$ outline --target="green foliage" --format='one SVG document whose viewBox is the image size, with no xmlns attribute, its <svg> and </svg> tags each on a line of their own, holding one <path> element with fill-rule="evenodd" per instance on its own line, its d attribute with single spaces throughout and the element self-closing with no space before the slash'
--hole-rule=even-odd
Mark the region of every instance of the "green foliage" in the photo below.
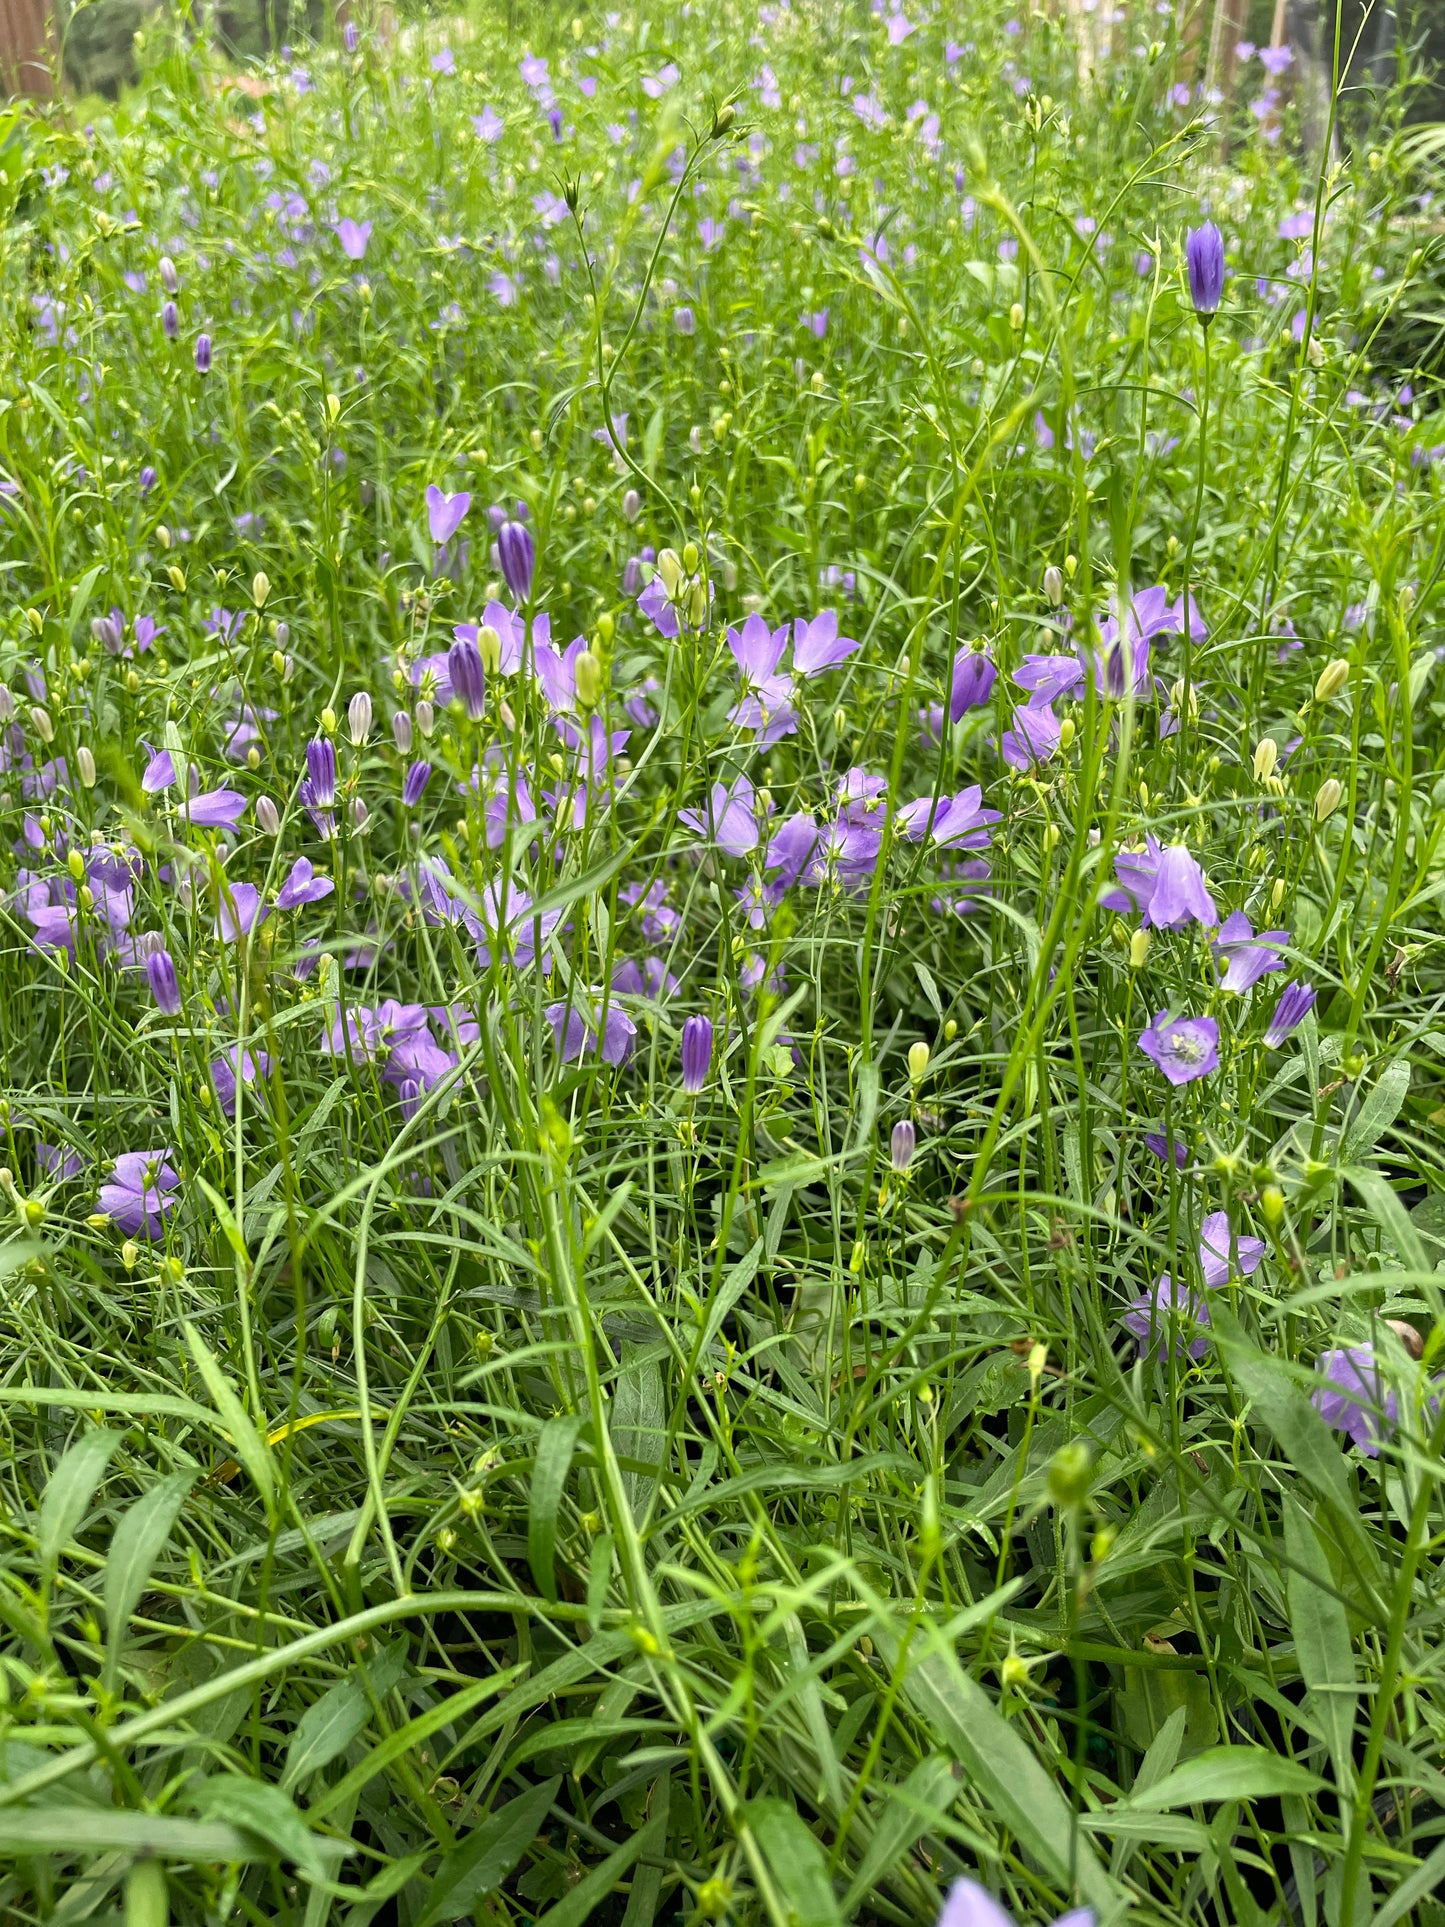
<svg viewBox="0 0 1445 1927">
<path fill-rule="evenodd" d="M 298 10 L 210 21 L 245 68 L 151 18 L 139 84 L 107 110 L 0 116 L 0 680 L 0 1042 L 5 1070 L 0 1216 L 0 1917 L 329 1927 L 931 1924 L 952 1879 L 976 1876 L 1023 1922 L 1088 1905 L 1104 1926 L 1438 1922 L 1445 1715 L 1437 1682 L 1445 1099 L 1442 422 L 1422 345 L 1440 250 L 1418 196 L 1439 190 L 1439 140 L 1396 130 L 1408 86 L 1321 179 L 1300 156 L 1304 87 L 1206 112 L 1182 20 L 1140 6 L 1077 46 L 1062 10 L 886 20 L 832 5 L 667 7 L 616 15 L 423 17 L 343 46 L 303 44 Z M 727 632 L 832 610 L 859 647 L 815 673 L 745 688 Z M 1216 917 L 1142 918 L 1116 887 L 1156 844 L 1201 864 Z M 510 618 L 487 503 L 526 505 L 538 566 L 513 664 L 480 631 Z M 1217 1026 L 1218 1069 L 1168 1084 L 1139 1038 L 1173 1016 Z M 1191 307 L 1183 235 L 1209 211 L 1225 230 L 1230 281 L 1207 328 Z M 1068 669 L 1047 755 L 1004 755 L 1036 656 Z M 1231 912 L 1270 932 L 1279 969 L 1236 991 L 1212 933 Z M 1158 588 L 1147 672 L 1073 673 Z M 555 703 L 534 677 L 543 613 L 592 659 Z M 980 705 L 947 718 L 956 654 L 976 643 L 1000 674 Z M 831 841 L 781 884 L 778 828 L 808 813 Z M 975 786 L 991 819 L 941 845 L 931 807 Z M 472 715 L 447 651 L 474 624 L 486 691 Z M 684 1020 L 708 1017 L 714 1044 L 698 1089 L 682 1089 Z M 636 601 L 653 565 L 685 625 L 666 639 Z M 1318 993 L 1289 1036 L 1266 1036 L 1287 978 Z M 308 745 L 335 753 L 337 800 L 302 791 Z M 473 499 L 445 543 L 429 527 L 428 488 Z M 749 778 L 731 850 L 706 799 Z M 1359 1399 L 1333 1399 L 1346 1349 L 1366 1363 Z M 1150 1294 L 1167 1271 L 1177 1315 L 1148 1332 Z"/>
</svg>

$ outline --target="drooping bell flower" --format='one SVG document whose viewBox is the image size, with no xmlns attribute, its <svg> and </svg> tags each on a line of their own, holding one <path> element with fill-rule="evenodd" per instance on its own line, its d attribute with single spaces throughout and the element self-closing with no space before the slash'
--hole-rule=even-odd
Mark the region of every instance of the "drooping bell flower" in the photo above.
<svg viewBox="0 0 1445 1927">
<path fill-rule="evenodd" d="M 1219 921 L 1216 906 L 1207 888 L 1201 867 L 1184 844 L 1164 847 L 1159 857 L 1153 889 L 1143 916 L 1144 925 L 1165 929 L 1179 929 L 1192 920 L 1210 927 Z"/>
<path fill-rule="evenodd" d="M 195 365 L 198 373 L 205 375 L 210 371 L 212 364 L 212 338 L 204 332 L 197 336 L 195 347 Z"/>
<path fill-rule="evenodd" d="M 145 960 L 145 971 L 151 993 L 158 1008 L 166 1016 L 178 1016 L 182 1008 L 182 999 L 175 965 L 168 950 L 161 948 L 148 955 Z"/>
<path fill-rule="evenodd" d="M 524 523 L 516 520 L 505 521 L 497 534 L 498 558 L 503 577 L 518 603 L 525 604 L 531 595 L 536 559 L 535 545 L 530 531 Z"/>
<path fill-rule="evenodd" d="M 998 671 L 985 645 L 969 645 L 959 650 L 954 659 L 952 670 L 949 707 L 950 720 L 957 724 L 968 710 L 984 706 L 989 702 Z"/>
<path fill-rule="evenodd" d="M 1316 990 L 1307 984 L 1292 981 L 1281 993 L 1264 1037 L 1265 1046 L 1274 1049 L 1279 1048 L 1312 1010 L 1316 1000 Z"/>
<path fill-rule="evenodd" d="M 704 1086 L 711 1064 L 714 1037 L 712 1022 L 704 1015 L 693 1015 L 686 1020 L 683 1027 L 681 1052 L 683 1090 L 688 1095 L 697 1095 Z"/>
</svg>

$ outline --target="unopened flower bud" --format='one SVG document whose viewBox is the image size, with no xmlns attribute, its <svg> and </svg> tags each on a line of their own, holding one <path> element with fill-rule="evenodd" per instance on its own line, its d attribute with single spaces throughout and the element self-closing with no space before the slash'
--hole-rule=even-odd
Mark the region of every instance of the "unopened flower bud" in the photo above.
<svg viewBox="0 0 1445 1927">
<path fill-rule="evenodd" d="M 1141 927 L 1131 934 L 1129 946 L 1129 961 L 1131 969 L 1137 970 L 1142 968 L 1147 958 L 1151 942 L 1150 931 Z"/>
<path fill-rule="evenodd" d="M 406 711 L 399 711 L 393 716 L 391 725 L 394 742 L 399 752 L 403 754 L 409 754 L 414 743 L 412 718 Z"/>
<path fill-rule="evenodd" d="M 642 499 L 640 493 L 634 488 L 629 488 L 624 495 L 622 503 L 622 512 L 625 520 L 630 524 L 635 524 L 640 517 L 642 506 Z"/>
<path fill-rule="evenodd" d="M 67 855 L 67 868 L 73 880 L 78 883 L 83 880 L 85 873 L 85 864 L 83 856 L 79 849 L 72 847 Z"/>
<path fill-rule="evenodd" d="M 267 576 L 263 571 L 257 571 L 253 579 L 252 588 L 253 601 L 258 609 L 263 607 L 269 595 L 271 585 Z"/>
<path fill-rule="evenodd" d="M 495 627 L 489 624 L 485 624 L 480 627 L 478 634 L 478 650 L 482 663 L 484 672 L 490 676 L 499 673 L 501 657 L 501 638 Z"/>
<path fill-rule="evenodd" d="M 169 580 L 176 591 L 182 593 L 186 590 L 186 577 L 179 565 L 170 564 L 166 572 Z"/>
<path fill-rule="evenodd" d="M 1059 746 L 1061 751 L 1067 751 L 1071 746 L 1077 734 L 1076 724 L 1071 717 L 1066 717 L 1060 722 L 1059 737 Z"/>
<path fill-rule="evenodd" d="M 1087 1496 L 1090 1482 L 1091 1458 L 1088 1446 L 1080 1439 L 1065 1445 L 1055 1454 L 1048 1467 L 1047 1484 L 1049 1498 L 1059 1509 L 1070 1510 L 1078 1508 Z"/>
<path fill-rule="evenodd" d="M 916 1084 L 922 1080 L 927 1071 L 931 1054 L 928 1044 L 920 1040 L 911 1045 L 908 1054 L 908 1068 L 911 1081 Z"/>
<path fill-rule="evenodd" d="M 433 706 L 429 700 L 423 699 L 417 703 L 415 713 L 415 723 L 422 736 L 428 740 L 432 735 L 435 727 L 435 714 Z"/>
<path fill-rule="evenodd" d="M 1061 605 L 1064 599 L 1064 580 L 1061 570 L 1055 565 L 1050 564 L 1045 570 L 1043 581 L 1045 595 L 1050 604 L 1056 607 Z"/>
<path fill-rule="evenodd" d="M 133 1270 L 139 1258 L 139 1246 L 134 1240 L 126 1239 L 121 1248 L 121 1257 L 127 1271 Z"/>
<path fill-rule="evenodd" d="M 93 753 L 88 746 L 81 745 L 77 750 L 77 765 L 82 784 L 86 789 L 94 788 L 97 778 L 96 766 Z"/>
<path fill-rule="evenodd" d="M 1328 778 L 1320 785 L 1314 800 L 1314 815 L 1317 822 L 1322 823 L 1336 810 L 1343 796 L 1343 786 L 1336 778 Z"/>
<path fill-rule="evenodd" d="M 36 705 L 30 708 L 30 718 L 33 726 L 44 744 L 49 745 L 54 740 L 54 726 L 48 713 L 42 706 Z"/>
<path fill-rule="evenodd" d="M 1278 910 L 1285 898 L 1287 886 L 1284 877 L 1278 877 L 1271 886 L 1270 901 L 1272 910 Z"/>
<path fill-rule="evenodd" d="M 1340 658 L 1328 663 L 1317 679 L 1315 687 L 1315 700 L 1320 703 L 1328 701 L 1340 691 L 1349 680 L 1350 666 L 1347 660 Z"/>
<path fill-rule="evenodd" d="M 916 1149 L 916 1126 L 908 1119 L 900 1119 L 893 1127 L 890 1139 L 890 1159 L 893 1170 L 898 1173 L 906 1172 L 911 1163 Z"/>
<path fill-rule="evenodd" d="M 1267 1224 L 1272 1227 L 1278 1225 L 1283 1216 L 1285 1205 L 1283 1192 L 1278 1185 L 1267 1185 L 1260 1193 L 1260 1203 L 1262 1214 Z"/>
<path fill-rule="evenodd" d="M 12 691 L 6 686 L 0 683 L 0 724 L 8 723 L 13 719 L 15 712 L 15 701 Z"/>
<path fill-rule="evenodd" d="M 580 652 L 574 666 L 577 696 L 580 703 L 587 708 L 596 707 L 601 691 L 601 665 L 596 655 L 589 649 Z"/>
<path fill-rule="evenodd" d="M 281 825 L 279 812 L 276 804 L 270 796 L 263 794 L 257 798 L 255 805 L 255 817 L 263 833 L 273 837 L 279 834 Z"/>
<path fill-rule="evenodd" d="M 1028 1688 L 1030 1677 L 1030 1671 L 1028 1663 L 1023 1657 L 1015 1653 L 1011 1653 L 1005 1656 L 1000 1666 L 999 1675 L 1002 1686 L 1008 1691 L 1022 1691 Z"/>
<path fill-rule="evenodd" d="M 1272 776 L 1277 766 L 1279 753 L 1277 742 L 1272 737 L 1264 737 L 1256 747 L 1253 756 L 1253 771 L 1256 781 L 1263 782 Z"/>
<path fill-rule="evenodd" d="M 349 735 L 353 746 L 359 748 L 366 744 L 372 725 L 373 709 L 371 696 L 366 691 L 360 691 L 351 698 L 347 711 Z"/>
</svg>

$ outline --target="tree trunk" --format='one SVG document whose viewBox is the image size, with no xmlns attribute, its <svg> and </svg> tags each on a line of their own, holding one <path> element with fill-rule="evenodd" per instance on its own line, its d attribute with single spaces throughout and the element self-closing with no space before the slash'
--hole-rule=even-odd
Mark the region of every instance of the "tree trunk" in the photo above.
<svg viewBox="0 0 1445 1927">
<path fill-rule="evenodd" d="M 0 84 L 7 94 L 49 99 L 54 95 L 52 65 L 54 51 L 47 0 L 0 0 Z"/>
</svg>

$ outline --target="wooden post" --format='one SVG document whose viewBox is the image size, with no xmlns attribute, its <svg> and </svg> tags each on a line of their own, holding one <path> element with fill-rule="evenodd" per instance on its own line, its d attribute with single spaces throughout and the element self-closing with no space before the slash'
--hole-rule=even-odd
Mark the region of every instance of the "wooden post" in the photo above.
<svg viewBox="0 0 1445 1927">
<path fill-rule="evenodd" d="M 54 94 L 53 65 L 54 48 L 46 0 L 0 0 L 0 83 L 6 94 L 48 99 Z"/>
</svg>

